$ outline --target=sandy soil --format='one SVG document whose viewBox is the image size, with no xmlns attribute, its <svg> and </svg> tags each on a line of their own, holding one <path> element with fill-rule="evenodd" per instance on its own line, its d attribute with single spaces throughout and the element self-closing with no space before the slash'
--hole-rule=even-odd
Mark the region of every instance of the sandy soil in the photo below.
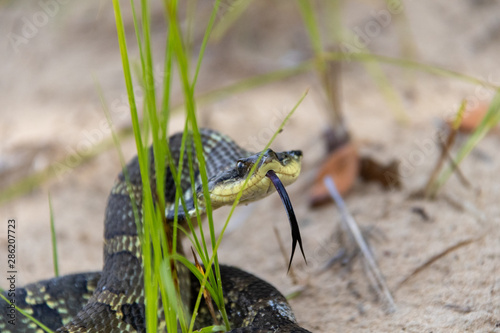
<svg viewBox="0 0 500 333">
<path fill-rule="evenodd" d="M 300 286 L 292 284 L 272 228 L 277 227 L 287 247 L 289 229 L 278 195 L 238 210 L 220 250 L 220 261 L 242 267 L 273 283 L 286 295 L 304 286 L 303 292 L 291 301 L 300 324 L 314 332 L 500 332 L 500 230 L 498 133 L 487 136 L 461 166 L 474 189 L 467 189 L 453 176 L 435 201 L 409 199 L 410 194 L 424 185 L 439 154 L 434 140 L 444 118 L 454 113 L 463 97 L 473 103 L 489 101 L 493 94 L 488 89 L 451 79 L 382 66 L 400 97 L 409 122 L 398 123 L 380 90 L 360 63 L 350 62 L 343 67 L 342 102 L 348 123 L 361 152 L 382 161 L 400 159 L 404 189 L 385 192 L 378 186 L 358 182 L 346 200 L 348 207 L 362 227 L 374 227 L 377 231 L 373 246 L 379 264 L 395 300 L 398 310 L 390 315 L 370 286 L 359 260 L 349 269 L 337 266 L 319 275 L 320 267 L 340 249 L 334 235 L 341 218 L 333 204 L 317 210 L 309 209 L 307 192 L 324 152 L 321 135 L 328 118 L 322 93 L 314 74 L 310 73 L 248 91 L 199 108 L 202 124 L 228 134 L 248 148 L 259 150 L 306 89 L 311 91 L 274 145 L 275 150 L 302 149 L 305 155 L 303 176 L 289 189 L 301 227 L 308 267 L 297 256 L 293 264 Z M 0 24 L 2 37 L 0 79 L 0 183 L 2 187 L 75 151 L 80 154 L 109 137 L 95 82 L 102 86 L 118 129 L 129 123 L 123 102 L 126 98 L 110 3 L 96 0 L 81 3 L 1 1 Z M 48 194 L 50 190 L 56 222 L 61 274 L 100 269 L 102 260 L 102 223 L 107 194 L 120 167 L 115 149 L 109 149 L 77 168 L 70 159 L 58 166 L 58 175 L 30 193 L 0 205 L 2 224 L 0 237 L 0 267 L 5 271 L 7 219 L 14 218 L 17 224 L 17 253 L 18 285 L 53 276 L 50 240 Z M 494 1 L 424 1 L 403 1 L 417 60 L 477 77 L 495 84 L 500 84 L 498 3 Z M 200 79 L 200 91 L 231 82 L 242 77 L 292 65 L 310 56 L 309 45 L 294 4 L 282 5 L 279 17 L 258 0 L 225 38 L 209 47 Z M 400 40 L 403 16 L 398 10 L 389 15 L 383 1 L 360 1 L 344 5 L 343 24 L 375 53 L 400 57 L 408 44 Z M 154 14 L 154 41 L 161 53 L 164 38 L 161 14 Z M 401 282 L 425 262 L 462 242 L 468 243 L 444 255 L 400 286 Z M 130 138 L 122 142 L 126 157 L 134 156 L 134 145 Z M 182 127 L 182 114 L 173 118 L 172 131 Z M 430 216 L 428 222 L 412 211 L 420 207 Z M 228 212 L 222 209 L 215 214 L 221 226 Z"/>
</svg>

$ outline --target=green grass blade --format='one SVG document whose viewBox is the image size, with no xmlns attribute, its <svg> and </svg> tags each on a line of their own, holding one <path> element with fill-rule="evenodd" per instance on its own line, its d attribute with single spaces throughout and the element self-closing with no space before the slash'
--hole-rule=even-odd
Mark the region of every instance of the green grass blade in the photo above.
<svg viewBox="0 0 500 333">
<path fill-rule="evenodd" d="M 186 29 L 185 38 L 186 54 L 190 60 L 192 52 L 194 36 L 196 19 L 196 8 L 197 0 L 186 0 Z"/>
<path fill-rule="evenodd" d="M 143 188 L 143 222 L 142 227 L 144 227 L 141 239 L 141 246 L 143 255 L 144 279 L 144 288 L 146 311 L 146 326 L 148 331 L 153 333 L 157 328 L 157 315 L 158 285 L 154 275 L 154 271 L 153 262 L 151 256 L 152 247 L 158 249 L 157 243 L 151 244 L 150 235 L 154 233 L 151 225 L 155 215 L 154 206 L 149 179 L 149 166 L 147 152 L 147 148 L 143 142 L 133 88 L 132 79 L 122 16 L 119 1 L 113 0 L 113 5 L 117 29 L 117 33 L 122 61 L 125 81 L 129 100 L 132 123 L 141 173 L 141 177 Z M 167 327 L 170 320 L 170 316 L 166 315 Z M 134 16 L 134 25 L 139 25 Z M 146 104 L 148 100 L 146 97 Z M 143 3 L 143 9 L 145 8 Z"/>
<path fill-rule="evenodd" d="M 342 110 L 340 87 L 341 87 L 341 70 L 340 61 L 332 61 L 324 58 L 324 49 L 320 32 L 320 21 L 316 15 L 314 7 L 310 0 L 298 0 L 299 8 L 314 52 L 316 69 L 317 74 L 319 78 L 328 101 L 328 114 L 330 121 L 330 126 L 332 130 L 339 133 L 343 133 L 347 130 L 345 127 L 344 116 Z M 331 36 L 334 46 L 336 42 L 335 36 L 341 32 L 340 25 L 340 5 L 338 1 L 333 2 L 328 2 L 330 11 L 325 15 L 328 17 L 327 21 L 331 26 L 335 20 L 339 29 Z"/>
<path fill-rule="evenodd" d="M 156 103 L 156 97 L 152 55 L 150 13 L 149 1 L 143 0 L 141 2 L 143 47 L 141 51 L 142 77 L 144 84 L 145 99 L 144 103 L 145 117 L 144 125 L 151 129 L 153 145 L 155 180 L 155 193 L 150 193 L 149 187 L 144 186 L 145 195 L 144 206 L 145 214 L 143 219 L 145 231 L 145 246 L 143 253 L 144 267 L 148 266 L 152 268 L 145 279 L 145 289 L 149 292 L 146 301 L 147 316 L 148 320 L 147 325 L 149 331 L 155 330 L 158 326 L 157 308 L 158 304 L 158 286 L 165 311 L 166 326 L 169 331 L 177 331 L 177 318 L 182 328 L 186 326 L 183 313 L 178 301 L 175 281 L 177 278 L 175 269 L 172 268 L 168 258 L 175 246 L 166 239 L 172 237 L 172 230 L 163 224 L 165 201 L 164 181 L 165 177 L 165 150 L 164 139 L 166 124 L 160 124 L 158 117 Z M 145 178 L 149 178 L 149 168 L 140 171 L 146 174 Z M 167 234 L 163 232 L 156 232 L 163 229 Z M 150 244 L 152 248 L 150 252 Z"/>
<path fill-rule="evenodd" d="M 33 322 L 37 325 L 44 331 L 48 333 L 54 333 L 54 332 L 35 318 L 27 313 L 27 312 L 23 310 L 15 305 L 15 309 L 24 316 L 31 320 Z M 10 304 L 10 301 L 3 295 L 4 291 L 4 290 L 0 288 L 0 297 L 6 302 Z"/>
<path fill-rule="evenodd" d="M 200 50 L 194 76 L 191 85 L 191 90 L 194 92 L 198 77 L 206 47 L 217 15 L 220 3 L 220 0 L 216 0 L 215 2 L 209 22 L 206 28 L 205 27 L 205 32 L 204 36 Z M 193 96 L 194 101 L 194 95 Z"/>
<path fill-rule="evenodd" d="M 305 25 L 309 35 L 313 50 L 317 59 L 321 59 L 321 56 L 323 52 L 323 48 L 318 24 L 318 20 L 315 14 L 315 11 L 312 5 L 310 0 L 297 0 L 299 5 L 301 15 L 302 15 Z"/>
<path fill-rule="evenodd" d="M 167 40 L 165 52 L 164 69 L 163 95 L 163 99 L 161 109 L 160 123 L 165 125 L 161 130 L 163 134 L 162 140 L 167 140 L 168 136 L 168 125 L 170 118 L 171 96 L 172 75 L 173 61 L 173 48 L 171 44 L 171 38 L 167 35 Z"/>
<path fill-rule="evenodd" d="M 50 164 L 45 168 L 39 171 L 33 173 L 15 182 L 0 192 L 0 203 L 8 202 L 37 188 L 42 184 L 55 177 L 61 177 L 68 172 L 77 167 L 88 162 L 101 153 L 109 149 L 114 144 L 110 137 L 97 144 L 87 151 L 81 152 L 77 151 L 73 152 Z M 123 138 L 130 136 L 131 131 L 130 128 L 126 128 L 119 131 L 118 136 Z"/>
<path fill-rule="evenodd" d="M 206 327 L 204 328 L 199 330 L 193 331 L 195 332 L 204 333 L 217 332 L 221 332 L 225 331 L 226 327 L 224 326 L 218 325 L 220 326 L 215 325 L 213 326 Z"/>
<path fill-rule="evenodd" d="M 344 59 L 351 60 L 357 60 L 362 62 L 367 72 L 372 78 L 376 86 L 380 91 L 386 102 L 396 118 L 399 122 L 406 123 L 408 119 L 403 103 L 399 95 L 390 83 L 386 75 L 382 69 L 378 61 L 369 61 L 371 57 L 373 60 L 378 59 L 376 55 L 371 54 L 365 46 L 360 46 L 358 50 L 362 52 L 348 53 L 340 53 L 345 55 Z M 346 44 L 345 39 L 348 43 L 353 44 L 353 41 L 359 37 L 352 33 L 343 31 L 343 35 L 346 35 L 340 43 L 341 46 Z M 330 57 L 335 54 L 334 58 L 339 59 L 338 54 L 330 53 Z"/>
<path fill-rule="evenodd" d="M 142 140 L 140 133 L 139 122 L 137 114 L 137 106 L 135 101 L 135 97 L 133 88 L 132 79 L 130 68 L 130 64 L 127 51 L 127 45 L 126 41 L 123 21 L 120 7 L 119 0 L 112 0 L 115 15 L 115 19 L 117 28 L 117 33 L 124 74 L 125 81 L 131 112 L 132 119 L 133 131 L 136 141 L 136 145 L 138 149 L 138 154 L 141 154 L 143 145 Z"/>
<path fill-rule="evenodd" d="M 208 220 L 212 242 L 212 247 L 214 246 L 215 234 L 213 223 L 212 209 L 208 191 L 208 181 L 200 134 L 196 118 L 196 106 L 194 96 L 194 84 L 196 81 L 196 74 L 192 82 L 189 81 L 189 63 L 186 59 L 186 51 L 182 44 L 182 39 L 179 27 L 175 23 L 175 8 L 167 3 L 167 12 L 170 19 L 169 21 L 170 35 L 173 39 L 173 44 L 184 94 L 187 116 L 187 122 L 186 131 L 190 129 L 192 132 L 192 139 L 194 143 L 199 170 L 199 174 L 202 181 L 203 194 L 205 198 L 205 209 Z M 215 266 L 216 279 L 218 286 L 218 293 L 212 296 L 214 300 L 219 306 L 225 324 L 228 328 L 229 322 L 223 304 L 222 288 L 220 283 L 220 274 L 216 254 L 214 251 L 215 260 L 213 263 Z M 189 331 L 192 331 L 194 320 L 192 316 Z M 210 31 L 208 27 L 205 36 L 207 41 Z M 203 253 L 209 251 L 204 244 Z M 199 303 L 194 308 L 194 314 L 196 314 Z M 211 265 L 208 270 L 207 276 L 211 274 Z M 216 3 L 213 13 L 216 13 L 217 7 Z M 198 70 L 200 65 L 198 61 Z M 201 291 L 203 290 L 204 286 L 202 286 Z M 202 259 L 206 256 L 202 255 Z"/>
<path fill-rule="evenodd" d="M 49 191 L 48 197 L 50 216 L 50 226 L 51 234 L 52 252 L 53 260 L 54 272 L 54 276 L 57 277 L 59 276 L 58 253 L 57 252 L 57 243 L 55 227 L 53 208 L 51 198 L 50 192 Z"/>
<path fill-rule="evenodd" d="M 326 15 L 328 15 L 327 23 L 327 28 L 328 34 L 331 39 L 331 41 L 337 44 L 340 44 L 344 29 L 342 25 L 342 3 L 339 1 L 327 1 L 323 4 L 326 6 Z"/>
<path fill-rule="evenodd" d="M 127 185 L 127 190 L 130 196 L 130 200 L 131 200 L 134 219 L 136 223 L 140 221 L 139 216 L 138 208 L 136 204 L 133 192 L 131 186 L 130 178 L 128 172 L 126 168 L 126 163 L 121 146 L 120 139 L 121 141 L 120 133 L 115 130 L 109 110 L 107 101 L 106 100 L 102 89 L 94 76 L 94 81 L 95 81 L 102 108 L 111 132 L 113 142 L 119 158 L 120 164 L 124 173 L 125 178 Z"/>
<path fill-rule="evenodd" d="M 405 109 L 402 101 L 399 95 L 394 88 L 390 83 L 386 75 L 382 69 L 379 63 L 373 62 L 365 62 L 364 64 L 367 71 L 374 81 L 377 88 L 381 91 L 382 95 L 386 101 L 393 113 L 396 119 L 401 123 L 408 123 L 409 119 L 407 113 Z"/>
<path fill-rule="evenodd" d="M 233 0 L 228 6 L 230 7 L 226 12 L 224 16 L 214 28 L 211 36 L 211 40 L 215 41 L 219 41 L 226 33 L 237 21 L 249 6 L 253 0 Z"/>
<path fill-rule="evenodd" d="M 500 86 L 497 86 L 489 82 L 455 71 L 438 66 L 423 63 L 408 59 L 385 56 L 369 53 L 357 53 L 330 52 L 326 55 L 327 59 L 364 62 L 378 62 L 392 65 L 403 69 L 414 70 L 435 75 L 438 76 L 451 78 L 470 83 L 483 86 L 495 90 L 500 89 Z"/>
<path fill-rule="evenodd" d="M 198 95 L 196 99 L 196 105 L 204 105 L 240 93 L 259 87 L 305 73 L 315 68 L 315 62 L 310 60 L 301 63 L 296 66 L 288 68 L 275 70 L 268 73 L 260 74 L 247 78 L 241 80 L 235 83 L 226 86 L 222 88 L 218 88 Z M 180 109 L 184 107 L 184 105 L 178 105 L 175 109 Z"/>
<path fill-rule="evenodd" d="M 308 94 L 308 90 L 306 90 L 299 100 L 285 118 L 280 125 L 262 151 L 263 153 L 267 150 L 288 121 Z M 231 217 L 233 212 L 235 208 L 238 204 L 244 189 L 249 180 L 249 176 L 245 181 L 232 206 L 229 214 L 225 224 L 220 234 L 216 244 L 215 249 L 216 250 L 220 244 L 222 237 Z M 250 175 L 254 172 L 259 162 L 263 155 L 262 153 L 248 174 Z"/>
</svg>

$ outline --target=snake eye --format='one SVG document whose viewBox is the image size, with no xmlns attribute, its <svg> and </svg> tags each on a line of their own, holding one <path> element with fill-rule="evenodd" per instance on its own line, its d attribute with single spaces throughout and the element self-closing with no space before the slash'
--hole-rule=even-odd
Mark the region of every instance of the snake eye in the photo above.
<svg viewBox="0 0 500 333">
<path fill-rule="evenodd" d="M 239 162 L 238 160 L 236 166 L 238 173 L 238 174 L 243 175 L 245 173 L 246 169 L 246 165 L 243 161 L 239 160 Z"/>
</svg>

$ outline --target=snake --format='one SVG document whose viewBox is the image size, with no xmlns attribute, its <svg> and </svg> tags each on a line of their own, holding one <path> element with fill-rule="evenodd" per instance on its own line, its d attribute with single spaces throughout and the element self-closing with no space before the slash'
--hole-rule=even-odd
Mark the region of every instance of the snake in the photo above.
<svg viewBox="0 0 500 333">
<path fill-rule="evenodd" d="M 143 190 L 139 160 L 136 156 L 129 162 L 118 176 L 109 196 L 104 219 L 104 262 L 102 271 L 72 274 L 37 282 L 12 290 L 4 290 L 8 302 L 0 298 L 0 332 L 43 332 L 42 328 L 34 321 L 14 310 L 15 305 L 50 329 L 59 332 L 146 332 L 145 313 L 144 276 L 138 228 L 142 228 L 142 221 L 137 225 L 134 213 L 134 204 L 140 222 L 143 214 L 142 210 Z M 243 149 L 227 136 L 211 129 L 199 129 L 206 168 L 211 205 L 213 209 L 233 203 L 237 194 L 242 191 L 240 203 L 244 204 L 258 200 L 274 192 L 273 184 L 279 178 L 278 182 L 285 186 L 294 182 L 300 173 L 302 152 L 297 150 L 278 152 L 269 149 L 257 154 Z M 291 307 L 285 297 L 271 284 L 247 272 L 233 266 L 219 265 L 225 304 L 231 333 L 258 332 L 310 332 L 298 325 Z M 193 140 L 185 140 L 192 149 L 183 149 L 189 153 L 181 154 L 184 133 L 176 133 L 168 139 L 170 158 L 176 164 L 181 158 L 187 166 L 191 156 L 193 175 L 188 168 L 182 168 L 179 185 L 186 207 L 176 207 L 176 187 L 174 175 L 169 167 L 165 171 L 165 219 L 171 226 L 176 216 L 180 222 L 196 217 L 196 205 L 203 214 L 204 206 L 200 169 L 196 157 Z M 176 265 L 182 298 L 190 309 L 194 306 L 200 287 L 199 279 L 182 265 Z M 214 325 L 214 320 L 207 309 L 206 301 L 203 299 L 196 318 L 195 329 Z M 158 332 L 166 332 L 163 309 L 160 301 Z M 155 180 L 154 154 L 152 146 L 149 151 L 151 179 Z M 294 236 L 293 249 L 298 240 L 303 254 L 300 234 Z M 154 194 L 156 182 L 151 180 L 151 188 Z"/>
</svg>

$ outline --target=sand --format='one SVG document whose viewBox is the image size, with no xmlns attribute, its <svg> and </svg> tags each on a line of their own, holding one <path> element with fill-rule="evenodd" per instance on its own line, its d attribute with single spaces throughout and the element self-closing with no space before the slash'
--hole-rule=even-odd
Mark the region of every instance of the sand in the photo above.
<svg viewBox="0 0 500 333">
<path fill-rule="evenodd" d="M 201 125 L 222 131 L 249 149 L 261 148 L 307 88 L 309 94 L 273 145 L 275 150 L 300 149 L 304 151 L 303 175 L 288 189 L 300 224 L 308 265 L 296 254 L 293 266 L 297 285 L 286 272 L 286 261 L 280 252 L 273 228 L 277 228 L 288 252 L 290 244 L 288 221 L 277 195 L 237 210 L 219 251 L 220 262 L 238 266 L 271 282 L 287 295 L 299 289 L 303 291 L 290 302 L 301 325 L 314 332 L 500 332 L 500 230 L 498 132 L 486 136 L 460 167 L 473 188 L 466 188 L 454 175 L 434 200 L 412 199 L 410 195 L 424 185 L 438 157 L 436 135 L 464 97 L 472 104 L 491 101 L 493 91 L 460 80 L 405 70 L 386 65 L 381 66 L 401 102 L 406 121 L 400 121 L 363 64 L 353 61 L 342 65 L 342 104 L 348 127 L 361 153 L 384 162 L 399 158 L 403 189 L 384 191 L 379 185 L 357 182 L 345 201 L 360 227 L 373 229 L 372 248 L 398 308 L 388 315 L 386 303 L 372 289 L 358 257 L 349 267 L 334 266 L 320 274 L 320 269 L 340 248 L 336 234 L 341 219 L 338 210 L 331 204 L 316 210 L 309 207 L 308 189 L 325 154 L 321 133 L 330 119 L 318 79 L 312 71 L 198 107 Z M 113 147 L 81 165 L 73 166 L 84 153 L 110 136 L 99 100 L 97 81 L 107 98 L 117 129 L 129 125 L 121 66 L 110 3 L 95 0 L 77 4 L 53 1 L 36 3 L 27 1 L 3 2 L 0 17 L 3 38 L 0 95 L 2 103 L 0 129 L 0 187 L 21 178 L 75 152 L 77 157 L 57 165 L 58 175 L 28 193 L 1 204 L 0 267 L 6 271 L 7 219 L 16 219 L 17 286 L 53 276 L 48 197 L 50 191 L 56 224 L 61 274 L 101 269 L 102 262 L 102 227 L 106 198 L 121 165 Z M 403 1 L 404 13 L 381 2 L 352 2 L 343 6 L 343 23 L 371 52 L 396 57 L 406 56 L 405 45 L 415 46 L 414 59 L 465 74 L 496 84 L 500 83 L 498 20 L 499 5 L 493 1 L 424 1 Z M 310 57 L 309 44 L 294 4 L 282 4 L 278 15 L 260 1 L 255 3 L 226 37 L 208 48 L 199 84 L 199 92 L 234 82 L 239 78 L 291 66 Z M 160 66 L 164 35 L 161 13 L 153 15 L 153 42 L 159 47 L 155 63 Z M 125 157 L 133 157 L 135 146 L 130 136 L 122 142 Z M 171 124 L 171 132 L 182 129 L 183 113 L 176 113 Z M 219 231 L 229 212 L 223 208 L 215 213 Z M 402 35 L 405 17 L 414 43 L 407 44 L 408 35 Z M 174 86 L 174 99 L 179 100 L 180 86 Z M 424 210 L 430 219 L 423 219 L 415 210 Z M 429 261 L 433 261 L 416 274 L 411 273 Z M 467 136 L 459 136 L 458 143 L 463 143 Z"/>
</svg>

